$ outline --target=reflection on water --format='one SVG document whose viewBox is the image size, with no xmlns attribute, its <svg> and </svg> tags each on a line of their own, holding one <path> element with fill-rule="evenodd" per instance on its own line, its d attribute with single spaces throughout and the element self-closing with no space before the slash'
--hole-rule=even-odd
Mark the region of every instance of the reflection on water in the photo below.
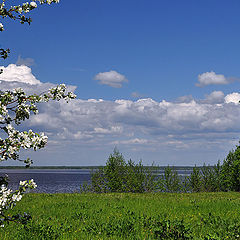
<svg viewBox="0 0 240 240">
<path fill-rule="evenodd" d="M 5 175 L 3 174 L 8 174 L 9 178 L 9 187 L 14 190 L 18 188 L 20 180 L 25 180 L 34 179 L 38 186 L 35 190 L 32 190 L 32 192 L 51 193 L 71 193 L 80 191 L 80 187 L 83 183 L 90 182 L 91 176 L 91 171 L 93 170 L 87 169 L 0 169 L 0 176 Z M 177 171 L 180 176 L 189 175 L 191 172 L 191 170 L 179 170 Z M 163 172 L 161 169 L 157 174 L 161 175 Z"/>
</svg>

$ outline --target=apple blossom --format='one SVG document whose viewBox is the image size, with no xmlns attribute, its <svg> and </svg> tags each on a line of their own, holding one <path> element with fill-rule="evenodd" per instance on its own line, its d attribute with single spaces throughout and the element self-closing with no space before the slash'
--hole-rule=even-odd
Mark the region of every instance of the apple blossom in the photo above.
<svg viewBox="0 0 240 240">
<path fill-rule="evenodd" d="M 31 180 L 20 181 L 20 184 L 19 189 L 13 192 L 12 190 L 7 188 L 4 184 L 0 186 L 0 226 L 3 227 L 4 227 L 4 222 L 14 221 L 18 220 L 18 221 L 22 219 L 23 221 L 24 216 L 19 215 L 19 214 L 13 217 L 7 216 L 6 216 L 5 212 L 9 209 L 11 209 L 17 204 L 15 203 L 21 200 L 23 195 L 30 189 L 33 189 L 37 187 L 36 183 L 35 183 L 32 178 Z M 28 215 L 24 217 L 29 217 L 29 215 Z"/>
<path fill-rule="evenodd" d="M 21 88 L 17 88 L 11 91 L 0 91 L 0 130 L 2 130 L 0 141 L 0 161 L 4 161 L 10 159 L 22 161 L 26 164 L 26 167 L 31 165 L 32 161 L 28 158 L 24 160 L 19 158 L 19 151 L 22 149 L 31 149 L 36 150 L 44 147 L 47 143 L 47 136 L 42 133 L 35 133 L 30 129 L 27 131 L 21 131 L 17 130 L 17 126 L 30 117 L 31 114 L 37 114 L 38 112 L 37 104 L 41 102 L 47 102 L 51 100 L 55 100 L 58 101 L 62 99 L 69 101 L 77 96 L 71 92 L 67 92 L 67 87 L 63 84 L 61 84 L 48 90 L 47 92 L 40 94 L 27 95 Z M 19 189 L 14 192 L 10 189 L 7 188 L 8 182 L 8 177 L 0 177 L 0 227 L 4 227 L 4 222 L 14 221 L 24 223 L 32 217 L 25 213 L 23 215 L 19 214 L 10 216 L 6 213 L 8 209 L 13 208 L 17 202 L 21 200 L 24 193 L 30 189 L 36 188 L 37 186 L 33 179 L 30 180 L 20 181 Z M 19 20 L 21 24 L 26 23 L 30 24 L 32 20 L 30 17 L 26 17 L 25 15 L 38 7 L 37 2 L 44 4 L 59 3 L 59 0 L 33 0 L 30 2 L 23 2 L 15 6 L 9 6 L 10 1 L 4 0 L 0 4 L 0 18 L 4 19 L 9 18 L 13 20 Z M 0 58 L 6 59 L 11 50 L 0 48 Z M 0 22 L 0 31 L 4 30 L 4 25 Z M 4 71 L 0 68 L 0 74 Z"/>
</svg>

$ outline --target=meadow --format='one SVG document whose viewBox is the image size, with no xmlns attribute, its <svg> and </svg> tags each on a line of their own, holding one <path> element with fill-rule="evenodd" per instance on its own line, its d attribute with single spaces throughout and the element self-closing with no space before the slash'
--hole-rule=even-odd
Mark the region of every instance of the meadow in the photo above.
<svg viewBox="0 0 240 240">
<path fill-rule="evenodd" d="M 17 213 L 23 210 L 31 215 L 32 219 L 25 225 L 15 223 L 11 223 L 0 230 L 0 240 L 9 239 L 13 240 L 40 239 L 240 239 L 240 193 L 236 192 L 225 192 L 205 193 L 200 193 L 104 193 L 98 194 L 94 193 L 50 194 L 28 193 L 22 200 L 12 211 Z"/>
</svg>

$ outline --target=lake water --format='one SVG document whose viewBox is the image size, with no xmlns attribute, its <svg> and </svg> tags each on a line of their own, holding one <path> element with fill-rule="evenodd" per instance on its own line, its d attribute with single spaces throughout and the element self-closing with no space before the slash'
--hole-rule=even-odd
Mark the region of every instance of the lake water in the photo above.
<svg viewBox="0 0 240 240">
<path fill-rule="evenodd" d="M 91 177 L 91 170 L 87 169 L 0 169 L 0 175 L 7 174 L 9 178 L 9 187 L 12 189 L 17 189 L 19 184 L 20 180 L 27 180 L 34 179 L 38 186 L 35 190 L 32 190 L 32 192 L 53 193 L 59 193 L 57 192 L 65 193 L 80 192 L 80 185 L 85 182 L 89 182 Z"/>
<path fill-rule="evenodd" d="M 32 192 L 51 193 L 71 193 L 80 191 L 80 186 L 85 182 L 90 182 L 91 176 L 91 171 L 93 170 L 87 169 L 0 169 L 0 176 L 7 174 L 9 177 L 9 187 L 14 190 L 17 189 L 21 180 L 27 180 L 34 179 L 38 186 L 35 190 L 32 190 Z M 178 174 L 181 176 L 188 175 L 191 173 L 191 170 L 178 170 Z M 157 174 L 162 174 L 163 172 L 161 169 Z"/>
</svg>

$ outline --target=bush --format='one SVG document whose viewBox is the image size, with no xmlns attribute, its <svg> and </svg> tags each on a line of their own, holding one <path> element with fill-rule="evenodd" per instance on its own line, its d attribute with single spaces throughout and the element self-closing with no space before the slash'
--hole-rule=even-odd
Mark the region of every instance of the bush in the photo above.
<svg viewBox="0 0 240 240">
<path fill-rule="evenodd" d="M 91 182 L 92 180 L 91 188 L 93 192 L 127 192 L 140 193 L 148 191 L 152 191 L 155 190 L 156 186 L 155 176 L 153 174 L 151 169 L 148 169 L 142 165 L 142 163 L 135 164 L 131 159 L 127 162 L 125 161 L 123 156 L 119 152 L 115 147 L 113 154 L 110 154 L 105 166 L 92 173 Z"/>
<path fill-rule="evenodd" d="M 216 175 L 213 167 L 207 166 L 204 164 L 201 170 L 202 180 L 202 191 L 211 192 L 217 191 L 217 185 L 215 181 L 216 181 Z"/>
<path fill-rule="evenodd" d="M 221 189 L 221 168 L 220 163 L 218 160 L 218 164 L 212 167 L 213 166 L 207 166 L 204 164 L 201 168 L 194 166 L 193 171 L 188 178 L 188 184 L 190 187 L 190 192 L 203 192 L 201 191 L 209 192 L 213 192 L 220 191 Z"/>
<path fill-rule="evenodd" d="M 195 166 L 193 169 L 193 172 L 190 174 L 189 181 L 190 188 L 192 192 L 200 192 L 202 187 L 201 188 L 202 184 L 202 178 L 201 173 L 199 168 Z"/>
<path fill-rule="evenodd" d="M 103 170 L 103 176 L 105 179 L 106 186 L 109 191 L 112 192 L 125 192 L 127 178 L 126 180 L 126 163 L 122 155 L 117 149 L 114 149 L 114 150 L 113 154 L 110 155 Z"/>
<path fill-rule="evenodd" d="M 176 192 L 180 191 L 180 179 L 179 179 L 177 171 L 172 168 L 171 169 L 168 165 L 164 170 L 163 181 L 164 187 L 164 191 L 169 192 Z"/>
<path fill-rule="evenodd" d="M 222 165 L 221 167 L 220 162 L 219 160 L 216 166 L 215 164 L 213 168 L 214 176 L 214 191 L 221 191 L 222 189 L 221 177 L 221 173 Z"/>
<path fill-rule="evenodd" d="M 216 166 L 206 166 L 204 163 L 203 167 L 194 166 L 192 173 L 184 178 L 180 178 L 176 170 L 173 167 L 165 166 L 163 175 L 159 175 L 157 171 L 153 174 L 155 170 L 159 170 L 159 168 L 154 166 L 148 167 L 144 167 L 141 162 L 136 164 L 130 159 L 127 163 L 124 159 L 123 155 L 115 148 L 113 154 L 110 154 L 105 166 L 92 173 L 91 182 L 91 187 L 82 187 L 83 191 L 86 189 L 91 191 L 100 193 L 107 192 L 130 192 L 137 193 L 157 191 L 164 192 L 200 192 L 205 191 L 205 192 L 228 191 L 240 191 L 240 145 L 234 150 L 230 151 L 222 166 L 219 160 Z"/>
</svg>

